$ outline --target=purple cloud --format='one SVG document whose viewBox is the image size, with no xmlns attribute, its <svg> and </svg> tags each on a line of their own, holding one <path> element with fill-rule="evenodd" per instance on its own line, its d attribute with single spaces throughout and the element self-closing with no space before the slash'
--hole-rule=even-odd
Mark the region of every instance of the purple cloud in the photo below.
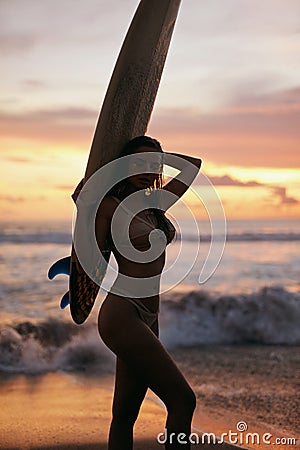
<svg viewBox="0 0 300 450">
<path fill-rule="evenodd" d="M 254 180 L 244 182 L 240 180 L 233 178 L 228 175 L 224 175 L 222 176 L 209 176 L 209 178 L 213 185 L 218 186 L 235 186 L 248 187 L 252 187 L 265 186 L 265 185 Z"/>
<path fill-rule="evenodd" d="M 272 185 L 259 182 L 252 180 L 245 182 L 225 174 L 221 176 L 208 176 L 209 180 L 211 181 L 214 186 L 220 186 L 229 187 L 227 186 L 236 187 L 263 187 L 267 188 L 271 191 L 271 195 L 276 197 L 278 200 L 280 205 L 295 205 L 300 203 L 300 201 L 293 197 L 288 196 L 286 187 Z"/>
<path fill-rule="evenodd" d="M 300 202 L 296 198 L 290 197 L 287 195 L 286 188 L 284 187 L 273 187 L 273 194 L 279 199 L 279 203 L 282 205 L 283 204 L 288 205 L 292 205 L 299 204 Z"/>
</svg>

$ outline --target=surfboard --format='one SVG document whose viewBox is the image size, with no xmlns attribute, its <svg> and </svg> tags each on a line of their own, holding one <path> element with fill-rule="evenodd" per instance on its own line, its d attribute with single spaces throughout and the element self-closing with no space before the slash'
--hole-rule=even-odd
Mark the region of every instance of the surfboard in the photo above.
<svg viewBox="0 0 300 450">
<path fill-rule="evenodd" d="M 99 169 L 119 156 L 124 144 L 134 137 L 145 134 L 150 119 L 165 63 L 181 0 L 141 0 L 130 25 L 116 63 L 101 110 L 94 134 L 84 178 L 84 183 Z M 72 245 L 70 264 L 69 293 L 65 294 L 61 302 L 61 307 L 65 307 L 69 297 L 71 314 L 75 323 L 80 324 L 86 320 L 93 306 L 100 287 L 89 278 L 80 265 Z M 64 263 L 55 264 L 50 268 L 48 276 L 57 275 L 60 268 L 66 272 L 64 266 L 67 260 L 63 258 Z M 110 258 L 107 254 L 107 263 Z"/>
</svg>

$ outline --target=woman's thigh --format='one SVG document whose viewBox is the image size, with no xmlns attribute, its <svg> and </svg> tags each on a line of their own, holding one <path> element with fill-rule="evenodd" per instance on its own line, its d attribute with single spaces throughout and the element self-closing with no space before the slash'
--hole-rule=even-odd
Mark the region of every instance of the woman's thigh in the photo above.
<svg viewBox="0 0 300 450">
<path fill-rule="evenodd" d="M 114 417 L 125 416 L 127 420 L 132 420 L 133 423 L 138 415 L 142 403 L 145 397 L 148 387 L 147 381 L 140 374 L 124 361 L 117 356 L 116 363 L 115 383 L 113 405 L 113 413 Z M 158 320 L 150 327 L 157 337 L 158 335 Z"/>
<path fill-rule="evenodd" d="M 127 420 L 134 422 L 138 415 L 142 403 L 145 397 L 148 387 L 147 382 L 133 369 L 125 362 L 117 356 L 116 365 L 115 386 L 114 390 L 113 407 L 112 409 L 114 418 L 119 417 L 117 418 L 123 417 Z"/>
<path fill-rule="evenodd" d="M 171 357 L 167 352 L 155 334 L 145 323 L 141 321 L 134 306 L 120 297 L 108 295 L 101 308 L 99 316 L 99 331 L 102 338 L 106 345 L 135 373 L 137 378 L 139 378 L 169 406 L 179 400 L 181 395 L 185 397 L 191 390 L 187 382 Z"/>
</svg>

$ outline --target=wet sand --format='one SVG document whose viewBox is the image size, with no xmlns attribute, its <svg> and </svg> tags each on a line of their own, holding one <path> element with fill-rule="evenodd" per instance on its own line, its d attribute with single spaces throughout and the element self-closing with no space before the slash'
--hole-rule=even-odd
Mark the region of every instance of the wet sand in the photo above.
<svg viewBox="0 0 300 450">
<path fill-rule="evenodd" d="M 95 380 L 77 377 L 57 373 L 37 376 L 22 376 L 6 377 L 0 384 L 1 397 L 0 422 L 1 449 L 20 449 L 24 450 L 51 449 L 69 450 L 80 449 L 85 450 L 92 449 L 103 450 L 107 448 L 107 437 L 111 415 L 112 392 L 111 387 L 112 378 L 103 379 L 101 387 Z M 153 394 L 150 392 L 142 406 L 139 418 L 135 426 L 135 437 L 134 450 L 141 450 L 164 449 L 163 445 L 158 443 L 156 438 L 159 433 L 163 432 L 166 415 L 165 410 L 153 402 Z M 218 448 L 231 450 L 232 446 L 218 444 Z M 197 444 L 192 448 L 200 448 Z M 201 448 L 206 448 L 205 444 Z M 209 444 L 209 448 L 214 446 Z"/>
<path fill-rule="evenodd" d="M 280 448 L 284 449 L 296 447 L 293 443 L 296 439 L 297 449 L 300 445 L 299 413 L 300 403 L 299 389 L 300 361 L 300 346 L 295 346 L 244 344 L 246 345 L 216 345 L 191 347 L 178 349 L 173 352 L 174 359 L 179 362 L 180 368 L 193 386 L 198 399 L 196 412 L 194 416 L 194 424 L 202 429 L 211 431 L 218 435 L 228 431 L 238 432 L 237 425 L 248 428 L 239 437 L 239 444 L 253 448 Z M 252 436 L 255 432 L 259 434 L 259 445 L 252 444 Z M 270 444 L 262 442 L 265 434 L 271 434 Z M 249 446 L 246 444 L 247 434 Z"/>
<path fill-rule="evenodd" d="M 290 442 L 276 442 L 277 438 L 298 438 L 299 387 L 299 347 L 261 346 L 206 346 L 195 348 L 181 348 L 172 353 L 174 357 L 194 388 L 198 398 L 192 431 L 201 438 L 201 432 L 214 433 L 218 436 L 227 431 L 237 432 L 237 423 L 244 421 L 248 428 L 238 436 L 238 441 L 225 437 L 225 441 L 234 442 L 241 447 L 267 450 L 271 448 L 278 450 L 299 448 L 299 438 L 295 445 Z M 111 416 L 111 408 L 113 392 L 113 375 L 101 376 L 84 374 L 48 373 L 44 375 L 8 375 L 0 377 L 0 449 L 95 449 L 102 450 L 107 448 L 107 439 Z M 150 390 L 142 406 L 134 431 L 134 450 L 164 449 L 163 445 L 157 442 L 157 435 L 164 431 L 166 413 L 161 401 Z M 213 444 L 210 439 L 211 445 L 192 444 L 191 449 L 216 447 L 223 449 L 233 449 L 230 445 Z M 246 443 L 247 432 L 259 434 L 260 440 L 259 444 L 250 437 Z M 271 434 L 270 443 L 261 442 L 265 433 Z M 204 442 L 208 442 L 209 436 Z"/>
<path fill-rule="evenodd" d="M 77 377 L 57 373 L 37 376 L 20 376 L 7 379 L 1 383 L 0 429 L 1 441 L 0 448 L 35 449 L 105 449 L 111 416 L 112 390 L 110 389 L 111 381 L 103 379 L 103 386 L 99 386 L 92 380 L 81 380 Z M 154 440 L 155 432 L 159 433 L 164 419 L 164 412 L 150 400 L 143 405 L 142 415 L 144 420 L 136 425 L 136 433 L 140 442 Z M 149 448 L 142 443 L 137 448 Z"/>
</svg>

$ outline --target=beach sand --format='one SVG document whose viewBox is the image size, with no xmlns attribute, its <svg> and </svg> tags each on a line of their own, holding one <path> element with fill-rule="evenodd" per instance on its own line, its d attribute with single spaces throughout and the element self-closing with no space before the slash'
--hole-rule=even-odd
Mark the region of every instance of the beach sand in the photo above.
<svg viewBox="0 0 300 450">
<path fill-rule="evenodd" d="M 41 376 L 21 376 L 10 378 L 1 383 L 1 398 L 0 421 L 1 449 L 59 449 L 105 449 L 111 416 L 111 407 L 113 391 L 109 388 L 111 381 L 103 379 L 103 386 L 97 385 L 94 381 L 89 379 L 81 382 L 80 378 L 62 374 L 54 373 Z M 150 400 L 143 405 L 142 415 L 144 420 L 136 424 L 136 432 L 140 443 L 135 447 L 139 449 L 154 448 L 145 446 L 143 442 L 154 441 L 155 432 L 159 433 L 164 419 L 164 412 Z M 150 426 L 146 425 L 149 420 Z"/>
<path fill-rule="evenodd" d="M 0 423 L 1 449 L 59 449 L 63 450 L 72 449 L 94 449 L 103 450 L 107 448 L 107 437 L 111 416 L 111 406 L 113 392 L 111 388 L 111 378 L 103 379 L 101 388 L 94 380 L 85 380 L 81 382 L 80 378 L 64 374 L 55 373 L 46 375 L 32 376 L 21 376 L 8 377 L 1 382 L 0 392 L 1 398 Z M 165 410 L 153 402 L 153 394 L 150 392 L 143 404 L 134 431 L 135 437 L 134 450 L 143 450 L 162 449 L 165 447 L 156 441 L 157 434 L 163 432 L 166 415 Z M 229 450 L 233 447 L 225 444 L 216 446 L 220 448 Z M 199 445 L 193 445 L 196 449 Z M 206 448 L 205 444 L 200 448 Z M 213 447 L 212 443 L 209 448 Z"/>
<path fill-rule="evenodd" d="M 290 437 L 297 437 L 297 392 L 298 348 L 255 346 L 213 346 L 200 348 L 176 350 L 174 355 L 184 373 L 196 388 L 198 401 L 193 423 L 193 432 L 201 436 L 202 431 L 219 435 L 230 430 L 237 432 L 237 422 L 246 421 L 249 432 L 260 433 L 260 445 L 245 440 L 246 432 L 242 434 L 244 439 L 235 443 L 244 448 L 267 449 L 274 448 L 278 450 L 299 448 L 299 439 L 296 445 L 275 442 L 275 438 Z M 108 433 L 111 417 L 111 408 L 113 392 L 113 375 L 108 375 L 99 377 L 95 374 L 62 372 L 39 375 L 3 375 L 0 379 L 0 449 L 106 449 Z M 166 412 L 158 398 L 149 389 L 134 430 L 134 450 L 164 449 L 163 445 L 158 443 L 156 437 L 164 431 Z M 270 444 L 262 442 L 262 437 L 266 432 L 272 435 Z M 215 446 L 201 443 L 190 448 L 210 448 Z M 233 446 L 216 444 L 218 448 L 230 450 Z"/>
</svg>

